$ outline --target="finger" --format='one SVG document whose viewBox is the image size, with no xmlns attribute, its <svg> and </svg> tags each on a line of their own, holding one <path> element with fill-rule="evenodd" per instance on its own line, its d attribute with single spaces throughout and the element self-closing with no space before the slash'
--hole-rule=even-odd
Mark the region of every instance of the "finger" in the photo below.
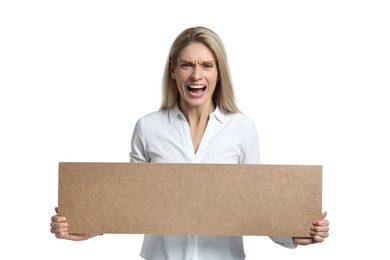
<svg viewBox="0 0 390 260">
<path fill-rule="evenodd" d="M 55 207 L 55 211 L 58 215 L 58 207 Z"/>
<path fill-rule="evenodd" d="M 306 237 L 294 237 L 293 239 L 293 243 L 297 245 L 308 245 L 313 243 L 312 240 L 311 236 L 310 238 Z"/>
<path fill-rule="evenodd" d="M 327 214 L 326 210 L 325 212 L 323 212 L 320 219 L 314 221 L 313 223 L 316 222 L 323 220 L 324 220 L 327 215 Z"/>
<path fill-rule="evenodd" d="M 90 235 L 86 234 L 68 234 L 67 240 L 68 239 L 76 241 L 80 241 L 89 239 Z"/>
<path fill-rule="evenodd" d="M 66 217 L 57 215 L 55 215 L 51 217 L 51 221 L 54 222 L 66 222 Z"/>
<path fill-rule="evenodd" d="M 311 228 L 312 229 L 321 228 L 319 229 L 324 228 L 329 228 L 329 222 L 325 220 L 321 220 L 323 221 L 319 221 L 315 223 L 314 222 Z"/>
<path fill-rule="evenodd" d="M 320 243 L 324 241 L 326 239 L 324 237 L 320 236 L 313 236 L 312 239 L 313 243 Z"/>
<path fill-rule="evenodd" d="M 68 237 L 68 233 L 66 232 L 57 232 L 59 233 L 55 233 L 55 237 L 59 239 L 67 239 Z"/>
<path fill-rule="evenodd" d="M 50 225 L 50 227 L 55 228 L 61 228 L 68 227 L 68 223 L 66 222 L 51 222 Z"/>
<path fill-rule="evenodd" d="M 327 212 L 324 212 L 321 217 L 322 218 L 314 221 L 313 220 L 313 225 L 329 225 L 329 221 L 325 219 L 325 218 L 327 214 Z"/>
<path fill-rule="evenodd" d="M 328 232 L 329 230 L 329 226 L 312 226 L 311 231 L 316 232 Z"/>
<path fill-rule="evenodd" d="M 311 231 L 310 233 L 311 237 L 317 236 L 321 236 L 321 237 L 325 238 L 329 236 L 329 232 L 325 231 L 320 231 L 314 232 L 316 231 Z"/>
<path fill-rule="evenodd" d="M 323 220 L 319 220 L 317 221 L 318 225 L 324 226 L 328 226 L 329 225 L 329 221 L 326 219 L 321 219 Z"/>
<path fill-rule="evenodd" d="M 329 233 L 327 232 L 318 232 L 317 231 L 316 236 L 321 236 L 319 237 L 325 238 L 329 237 Z"/>
<path fill-rule="evenodd" d="M 52 228 L 51 227 L 50 232 L 54 234 L 58 234 L 68 232 L 68 228 L 66 227 L 62 228 Z"/>
</svg>

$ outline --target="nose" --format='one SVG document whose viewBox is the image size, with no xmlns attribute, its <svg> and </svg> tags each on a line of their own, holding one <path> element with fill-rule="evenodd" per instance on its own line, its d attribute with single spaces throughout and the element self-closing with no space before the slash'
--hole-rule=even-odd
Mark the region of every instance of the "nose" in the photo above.
<svg viewBox="0 0 390 260">
<path fill-rule="evenodd" d="M 195 81 L 201 79 L 202 77 L 201 66 L 199 66 L 198 64 L 194 66 L 191 74 L 191 80 Z"/>
</svg>

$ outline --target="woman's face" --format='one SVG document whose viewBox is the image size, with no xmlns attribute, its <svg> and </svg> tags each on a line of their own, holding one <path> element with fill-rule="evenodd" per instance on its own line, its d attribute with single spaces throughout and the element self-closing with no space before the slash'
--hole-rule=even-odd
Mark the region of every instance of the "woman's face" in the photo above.
<svg viewBox="0 0 390 260">
<path fill-rule="evenodd" d="M 210 106 L 218 78 L 218 72 L 217 63 L 212 52 L 204 45 L 200 43 L 192 43 L 184 48 L 179 55 L 176 66 L 171 69 L 172 77 L 176 82 L 178 90 L 181 96 L 180 105 L 182 108 L 187 107 L 193 107 Z"/>
</svg>

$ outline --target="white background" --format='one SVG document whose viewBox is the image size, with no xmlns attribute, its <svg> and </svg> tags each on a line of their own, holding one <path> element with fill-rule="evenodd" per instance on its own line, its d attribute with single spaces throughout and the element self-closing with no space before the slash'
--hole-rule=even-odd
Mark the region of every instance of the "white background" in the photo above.
<svg viewBox="0 0 390 260">
<path fill-rule="evenodd" d="M 331 235 L 324 243 L 291 250 L 280 247 L 266 237 L 244 237 L 247 260 L 262 259 L 346 259 L 377 257 L 384 259 L 390 255 L 387 248 L 389 232 L 389 185 L 390 129 L 389 124 L 390 98 L 390 8 L 386 1 L 202 1 L 14 1 L 0 2 L 0 220 L 1 228 L 0 259 L 139 259 L 143 235 L 107 235 L 82 242 L 58 240 L 49 232 L 49 223 L 57 202 L 58 161 L 88 161 L 127 162 L 133 126 L 140 116 L 158 109 L 160 102 L 162 73 L 169 47 L 176 35 L 187 27 L 201 25 L 213 29 L 224 41 L 228 55 L 239 107 L 256 122 L 260 138 L 261 159 L 264 164 L 320 164 L 324 166 L 323 193 L 323 207 L 331 223 Z"/>
</svg>

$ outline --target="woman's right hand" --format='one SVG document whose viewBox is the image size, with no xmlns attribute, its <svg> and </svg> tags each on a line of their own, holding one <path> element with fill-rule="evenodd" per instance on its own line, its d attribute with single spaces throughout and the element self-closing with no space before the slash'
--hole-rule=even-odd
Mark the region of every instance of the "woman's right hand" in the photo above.
<svg viewBox="0 0 390 260">
<path fill-rule="evenodd" d="M 68 231 L 68 224 L 66 221 L 66 217 L 57 215 L 58 213 L 58 209 L 56 206 L 55 210 L 57 214 L 52 216 L 51 218 L 51 222 L 50 227 L 51 227 L 50 232 L 54 234 L 56 238 L 76 241 L 80 241 L 89 239 L 91 236 L 88 234 L 69 234 Z"/>
</svg>

